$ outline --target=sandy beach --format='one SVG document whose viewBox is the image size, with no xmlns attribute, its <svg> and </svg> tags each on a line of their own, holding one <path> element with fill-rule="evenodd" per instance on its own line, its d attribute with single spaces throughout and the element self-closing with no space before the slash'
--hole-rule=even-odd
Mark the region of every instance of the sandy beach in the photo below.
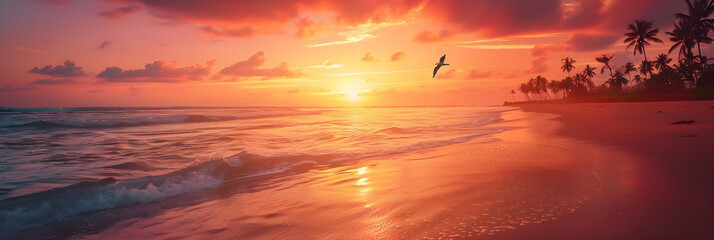
<svg viewBox="0 0 714 240">
<path fill-rule="evenodd" d="M 597 103 L 579 104 L 536 104 L 523 106 L 524 111 L 557 114 L 554 119 L 563 124 L 555 128 L 540 128 L 541 132 L 550 133 L 572 138 L 572 146 L 587 154 L 602 182 L 602 190 L 598 197 L 570 216 L 554 222 L 508 232 L 503 235 L 504 239 L 522 239 L 537 236 L 549 239 L 711 239 L 714 234 L 714 195 L 712 191 L 714 176 L 711 172 L 714 165 L 714 102 L 710 101 L 692 102 Z M 577 144 L 597 144 L 601 150 L 620 153 L 619 157 L 607 158 L 598 155 L 598 150 L 583 150 Z M 672 124 L 681 121 L 695 121 L 689 124 Z"/>
</svg>

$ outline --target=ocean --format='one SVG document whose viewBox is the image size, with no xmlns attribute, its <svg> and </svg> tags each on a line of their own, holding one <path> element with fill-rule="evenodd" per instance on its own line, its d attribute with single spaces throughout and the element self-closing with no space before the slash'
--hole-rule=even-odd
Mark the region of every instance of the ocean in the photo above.
<svg viewBox="0 0 714 240">
<path fill-rule="evenodd" d="M 161 108 L 0 108 L 0 220 L 0 237 L 24 236 L 60 238 L 89 237 L 117 227 L 119 223 L 163 214 L 172 209 L 207 204 L 248 193 L 273 192 L 276 180 L 289 178 L 297 182 L 282 188 L 289 188 L 311 179 L 303 175 L 333 169 L 364 169 L 364 163 L 390 165 L 395 156 L 420 156 L 420 152 L 458 144 L 499 141 L 492 136 L 512 129 L 502 124 L 502 115 L 516 109 L 505 107 L 436 107 L 340 108 L 210 107 L 202 108 L 175 107 Z M 262 237 L 222 230 L 214 233 L 224 237 Z M 179 232 L 172 235 L 146 235 L 152 238 L 197 236 Z M 161 206 L 163 210 L 146 210 L 150 206 Z M 164 221 L 156 221 L 146 225 L 151 226 Z M 253 186 L 250 191 L 245 190 L 247 184 Z M 216 211 L 215 206 L 203 210 Z M 270 202 L 272 198 L 259 200 Z"/>
</svg>

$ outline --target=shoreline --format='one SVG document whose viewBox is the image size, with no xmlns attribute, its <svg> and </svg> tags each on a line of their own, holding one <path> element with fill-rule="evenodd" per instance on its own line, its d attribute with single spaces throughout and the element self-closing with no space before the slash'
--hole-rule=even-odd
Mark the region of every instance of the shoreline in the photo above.
<svg viewBox="0 0 714 240">
<path fill-rule="evenodd" d="M 590 238 L 594 239 L 710 239 L 714 234 L 714 192 L 714 175 L 710 173 L 714 166 L 714 147 L 714 101 L 672 102 L 600 103 L 531 104 L 519 106 L 523 112 L 541 114 L 555 114 L 552 120 L 559 122 L 561 126 L 554 129 L 540 129 L 543 136 L 554 134 L 560 137 L 571 138 L 585 144 L 593 144 L 625 154 L 621 159 L 607 159 L 589 158 L 597 174 L 602 177 L 603 187 L 601 197 L 590 203 L 586 203 L 582 209 L 562 220 L 503 233 L 505 239 L 519 239 L 534 235 L 552 239 Z M 695 121 L 691 124 L 672 124 L 679 121 Z"/>
</svg>

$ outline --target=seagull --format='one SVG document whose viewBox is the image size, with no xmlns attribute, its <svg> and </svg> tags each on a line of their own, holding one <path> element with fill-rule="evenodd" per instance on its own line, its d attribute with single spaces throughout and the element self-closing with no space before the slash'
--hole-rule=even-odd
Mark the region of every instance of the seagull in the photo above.
<svg viewBox="0 0 714 240">
<path fill-rule="evenodd" d="M 447 55 L 444 55 L 440 58 L 440 62 L 438 63 L 436 63 L 436 68 L 435 66 L 433 73 L 433 77 L 431 78 L 434 78 L 437 72 L 440 68 L 442 66 L 447 66 L 450 64 L 446 64 L 444 63 L 446 56 Z"/>
</svg>

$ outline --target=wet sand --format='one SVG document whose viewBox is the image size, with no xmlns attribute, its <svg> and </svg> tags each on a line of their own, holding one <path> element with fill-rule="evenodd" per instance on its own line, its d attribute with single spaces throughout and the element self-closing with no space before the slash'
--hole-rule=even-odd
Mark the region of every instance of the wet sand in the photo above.
<svg viewBox="0 0 714 240">
<path fill-rule="evenodd" d="M 695 102 L 672 102 L 532 105 L 523 106 L 524 111 L 559 114 L 555 119 L 563 124 L 560 128 L 540 130 L 545 134 L 554 133 L 587 143 L 594 143 L 625 155 L 618 160 L 598 157 L 588 157 L 602 181 L 602 191 L 598 196 L 573 214 L 560 220 L 504 233 L 500 238 L 507 239 L 542 238 L 553 239 L 714 239 L 714 130 L 714 101 Z M 672 124 L 680 121 L 695 121 L 690 124 Z M 597 152 L 591 152 L 592 156 L 597 156 Z"/>
</svg>

